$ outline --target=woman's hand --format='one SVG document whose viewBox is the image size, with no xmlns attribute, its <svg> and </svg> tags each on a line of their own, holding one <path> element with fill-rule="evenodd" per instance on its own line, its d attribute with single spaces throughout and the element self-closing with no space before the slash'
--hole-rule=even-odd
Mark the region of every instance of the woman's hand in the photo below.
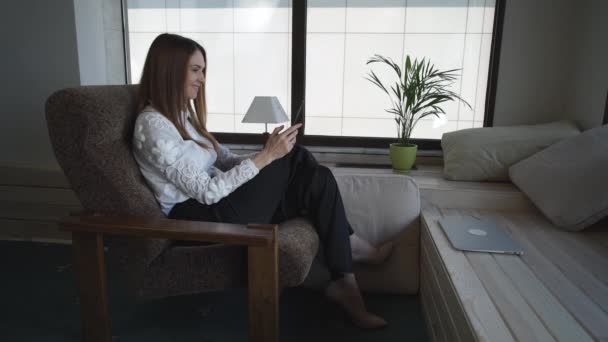
<svg viewBox="0 0 608 342">
<path fill-rule="evenodd" d="M 296 141 L 298 129 L 303 125 L 299 123 L 285 130 L 284 132 L 280 133 L 284 126 L 276 127 L 270 135 L 262 151 L 255 156 L 252 160 L 258 169 L 260 169 L 269 164 L 273 161 L 281 158 L 291 151 Z"/>
</svg>

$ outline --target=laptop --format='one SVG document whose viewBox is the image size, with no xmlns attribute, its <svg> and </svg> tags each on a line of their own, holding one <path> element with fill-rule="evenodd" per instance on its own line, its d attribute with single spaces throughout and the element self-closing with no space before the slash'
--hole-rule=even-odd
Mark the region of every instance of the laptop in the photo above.
<svg viewBox="0 0 608 342">
<path fill-rule="evenodd" d="M 448 237 L 452 245 L 456 249 L 466 251 L 484 252 L 523 255 L 523 250 L 519 244 L 511 238 L 507 232 L 495 222 L 489 219 L 482 219 L 472 216 L 447 216 L 439 220 L 440 225 Z"/>
</svg>

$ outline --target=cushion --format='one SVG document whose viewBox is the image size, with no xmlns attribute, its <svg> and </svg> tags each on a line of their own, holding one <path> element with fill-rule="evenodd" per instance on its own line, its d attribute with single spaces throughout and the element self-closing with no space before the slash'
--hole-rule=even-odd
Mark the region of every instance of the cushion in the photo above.
<svg viewBox="0 0 608 342">
<path fill-rule="evenodd" d="M 420 195 L 418 187 L 414 179 L 406 175 L 376 172 L 376 170 L 353 168 L 332 168 L 343 200 L 347 217 L 354 231 L 362 238 L 378 247 L 389 240 L 395 243 L 390 256 L 380 265 L 355 265 L 355 272 L 360 288 L 364 291 L 387 293 L 418 293 L 419 258 L 419 238 Z M 315 259 L 309 275 L 303 285 L 310 287 L 323 287 L 329 279 L 329 274 L 325 266 L 322 248 L 319 248 L 319 253 Z"/>
<path fill-rule="evenodd" d="M 555 226 L 566 230 L 575 231 L 581 230 L 608 215 L 608 183 L 606 179 L 608 172 L 608 124 L 585 132 L 575 137 L 560 142 L 512 166 L 509 171 L 512 180 L 531 200 Z"/>
<path fill-rule="evenodd" d="M 388 241 L 394 240 L 408 227 L 414 222 L 419 220 L 420 210 L 420 197 L 418 187 L 412 177 L 394 174 L 350 174 L 346 172 L 334 171 L 336 179 L 344 204 L 347 217 L 354 231 L 362 238 L 368 241 L 373 245 L 379 246 Z"/>
<path fill-rule="evenodd" d="M 522 126 L 475 128 L 446 133 L 442 136 L 442 146 L 444 158 L 444 177 L 451 180 L 472 181 L 508 181 L 508 168 L 515 163 L 528 157 L 562 139 L 577 135 L 581 132 L 574 123 L 567 121 L 559 121 L 554 123 Z"/>
</svg>

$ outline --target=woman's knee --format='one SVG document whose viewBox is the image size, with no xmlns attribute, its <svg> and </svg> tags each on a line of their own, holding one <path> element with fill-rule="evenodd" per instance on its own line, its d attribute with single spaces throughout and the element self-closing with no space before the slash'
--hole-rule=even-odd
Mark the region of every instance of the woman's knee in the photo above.
<svg viewBox="0 0 608 342">
<path fill-rule="evenodd" d="M 323 184 L 327 186 L 327 185 L 332 186 L 337 186 L 337 184 L 334 176 L 331 170 L 327 167 L 323 165 L 317 165 L 315 168 L 315 177 L 317 181 L 318 182 Z"/>
<path fill-rule="evenodd" d="M 310 151 L 303 146 L 298 144 L 295 144 L 291 152 L 293 155 L 295 159 L 308 165 L 314 165 L 318 164 L 315 157 L 314 156 Z"/>
<path fill-rule="evenodd" d="M 317 165 L 316 168 L 316 170 L 320 177 L 325 178 L 334 178 L 333 175 L 333 174 L 329 168 L 327 166 L 323 165 Z"/>
</svg>

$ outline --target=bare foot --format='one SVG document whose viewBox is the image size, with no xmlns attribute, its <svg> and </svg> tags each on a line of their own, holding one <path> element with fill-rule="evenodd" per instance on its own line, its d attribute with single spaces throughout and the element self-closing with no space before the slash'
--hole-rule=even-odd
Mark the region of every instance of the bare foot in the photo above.
<svg viewBox="0 0 608 342">
<path fill-rule="evenodd" d="M 342 279 L 336 280 L 329 283 L 325 290 L 325 295 L 331 300 L 335 302 L 345 309 L 345 310 L 354 324 L 361 328 L 368 329 L 378 329 L 386 326 L 387 322 L 382 318 L 367 311 L 362 297 L 353 274 L 351 273 L 345 275 Z"/>
<path fill-rule="evenodd" d="M 377 248 L 370 244 L 368 241 L 364 240 L 355 234 L 352 234 L 350 237 L 351 248 L 353 260 L 355 262 L 360 262 L 372 264 L 379 264 L 383 262 L 390 254 L 393 248 L 394 242 L 390 241 Z"/>
</svg>

